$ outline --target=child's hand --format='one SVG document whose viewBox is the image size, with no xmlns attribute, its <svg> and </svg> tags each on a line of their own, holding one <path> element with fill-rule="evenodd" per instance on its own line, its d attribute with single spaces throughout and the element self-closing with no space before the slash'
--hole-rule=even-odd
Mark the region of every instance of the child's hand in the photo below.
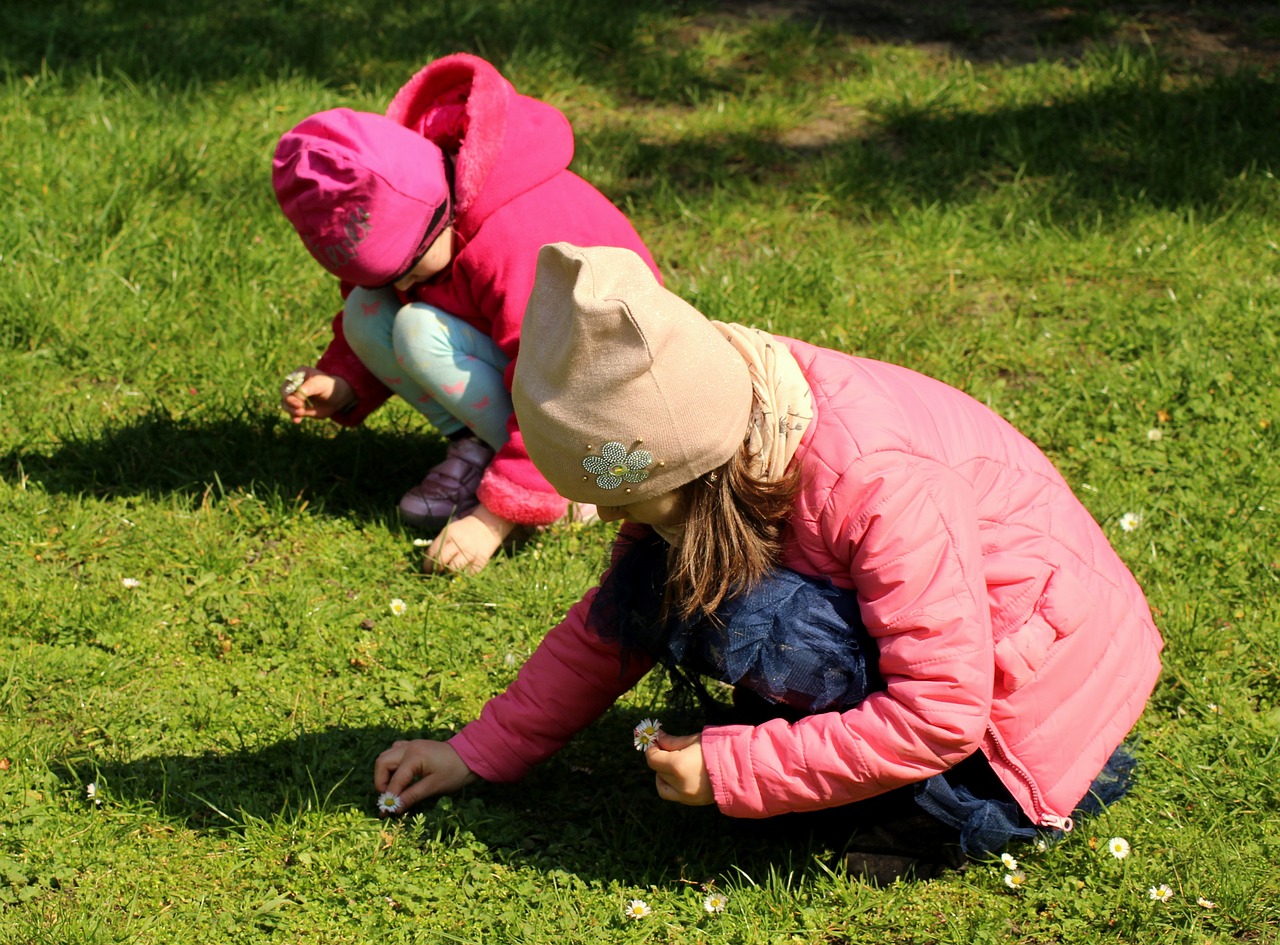
<svg viewBox="0 0 1280 945">
<path fill-rule="evenodd" d="M 354 393 L 348 382 L 340 378 L 322 373 L 311 367 L 299 367 L 281 388 L 282 407 L 294 423 L 301 423 L 304 418 L 327 418 L 351 406 L 355 400 Z M 301 382 L 295 383 L 298 373 L 303 375 Z"/>
<path fill-rule="evenodd" d="M 657 791 L 663 799 L 691 806 L 703 806 L 716 803 L 701 747 L 701 735 L 678 736 L 659 731 L 655 744 L 645 750 L 646 761 L 655 774 Z"/>
<path fill-rule="evenodd" d="M 430 573 L 467 571 L 471 573 L 478 573 L 516 527 L 514 523 L 498 516 L 481 504 L 467 516 L 449 523 L 425 551 L 424 569 Z"/>
<path fill-rule="evenodd" d="M 479 777 L 471 771 L 452 747 L 444 742 L 425 740 L 398 741 L 376 758 L 374 774 L 374 789 L 379 792 L 388 792 L 398 796 L 406 809 L 426 798 L 439 794 L 450 793 L 477 781 Z"/>
</svg>

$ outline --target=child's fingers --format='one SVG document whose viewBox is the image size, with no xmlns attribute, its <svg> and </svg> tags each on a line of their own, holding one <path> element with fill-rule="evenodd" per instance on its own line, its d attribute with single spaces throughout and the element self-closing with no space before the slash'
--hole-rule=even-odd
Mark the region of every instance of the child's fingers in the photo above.
<svg viewBox="0 0 1280 945">
<path fill-rule="evenodd" d="M 664 799 L 688 805 L 704 805 L 714 803 L 714 797 L 702 752 L 700 734 L 684 736 L 661 733 L 658 737 L 657 743 L 647 748 L 645 754 L 647 764 L 655 773 L 655 782 L 658 793 Z"/>
<path fill-rule="evenodd" d="M 700 735 L 675 735 L 659 729 L 655 742 L 657 748 L 666 752 L 679 751 L 700 740 Z"/>
<path fill-rule="evenodd" d="M 375 790 L 382 792 L 391 790 L 390 784 L 393 773 L 401 767 L 405 752 L 411 743 L 407 741 L 397 741 L 388 749 L 381 753 L 375 761 L 374 782 Z"/>
</svg>

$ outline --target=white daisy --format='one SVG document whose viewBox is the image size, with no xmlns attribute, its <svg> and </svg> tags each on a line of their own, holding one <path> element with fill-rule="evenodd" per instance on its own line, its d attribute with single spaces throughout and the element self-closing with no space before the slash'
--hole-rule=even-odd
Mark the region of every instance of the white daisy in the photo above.
<svg viewBox="0 0 1280 945">
<path fill-rule="evenodd" d="M 97 806 L 101 805 L 102 801 L 98 796 L 98 790 L 95 782 L 91 782 L 86 785 L 86 793 L 87 799 Z"/>
<path fill-rule="evenodd" d="M 704 909 L 709 913 L 720 913 L 724 911 L 728 902 L 728 898 L 726 894 L 716 891 L 712 891 L 704 898 Z"/>
<path fill-rule="evenodd" d="M 1196 902 L 1200 906 L 1203 908 L 1208 909 L 1215 909 L 1216 903 L 1202 896 L 1198 896 Z"/>
<path fill-rule="evenodd" d="M 1163 436 L 1163 434 L 1161 430 L 1157 428 L 1150 428 L 1147 433 L 1147 439 L 1153 442 L 1157 442 L 1161 440 Z"/>
<path fill-rule="evenodd" d="M 1157 886 L 1150 887 L 1148 891 L 1150 899 L 1154 901 L 1167 902 L 1173 897 L 1173 889 L 1168 884 L 1161 884 Z"/>
<path fill-rule="evenodd" d="M 1005 868 L 1012 871 L 1018 869 L 1018 861 L 1010 854 L 1006 852 L 1001 854 L 1001 862 Z"/>
<path fill-rule="evenodd" d="M 1127 533 L 1135 531 L 1140 525 L 1142 520 L 1141 515 L 1131 512 L 1123 514 L 1119 520 L 1119 525 L 1122 531 Z"/>
<path fill-rule="evenodd" d="M 305 381 L 307 376 L 305 371 L 297 370 L 287 374 L 282 384 L 282 393 L 286 396 L 294 394 L 302 385 Z"/>
<path fill-rule="evenodd" d="M 407 611 L 407 605 L 401 598 L 393 598 L 390 603 L 390 609 L 392 614 L 398 617 L 404 615 Z"/>
<path fill-rule="evenodd" d="M 400 812 L 403 808 L 403 804 L 401 798 L 397 795 L 391 792 L 384 792 L 377 798 L 377 807 L 380 815 L 385 817 L 394 815 Z"/>
<path fill-rule="evenodd" d="M 1117 859 L 1123 859 L 1130 855 L 1131 850 L 1129 842 L 1125 839 L 1120 837 L 1113 837 L 1108 842 L 1108 851 Z"/>
<path fill-rule="evenodd" d="M 656 719 L 646 718 L 636 725 L 633 731 L 633 743 L 636 750 L 645 750 L 651 745 L 655 744 L 661 731 L 661 723 Z"/>
<path fill-rule="evenodd" d="M 1023 888 L 1027 880 L 1026 873 L 1020 870 L 1016 870 L 1008 873 L 1004 877 L 1004 882 L 1006 886 L 1016 890 Z"/>
<path fill-rule="evenodd" d="M 630 900 L 625 910 L 626 917 L 632 919 L 641 919 L 650 915 L 652 911 L 648 904 L 644 901 L 639 899 Z"/>
<path fill-rule="evenodd" d="M 131 577 L 124 577 L 121 582 L 123 587 L 127 589 L 134 589 L 140 586 L 140 582 L 138 579 Z"/>
</svg>

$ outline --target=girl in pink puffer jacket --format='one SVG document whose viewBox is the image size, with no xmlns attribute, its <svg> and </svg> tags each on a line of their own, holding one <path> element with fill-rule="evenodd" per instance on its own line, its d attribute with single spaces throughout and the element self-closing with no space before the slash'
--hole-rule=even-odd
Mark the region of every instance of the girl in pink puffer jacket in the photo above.
<svg viewBox="0 0 1280 945">
<path fill-rule="evenodd" d="M 969 850 L 990 850 L 1037 828 L 1066 829 L 1100 775 L 1107 775 L 1158 679 L 1162 642 L 1142 593 L 1098 526 L 1042 452 L 993 411 L 959 391 L 909 370 L 709 320 L 660 286 L 640 258 L 626 250 L 544 246 L 512 394 L 529 456 L 562 496 L 595 504 L 604 520 L 626 520 L 610 571 L 546 637 L 509 687 L 448 742 L 398 741 L 377 759 L 374 785 L 410 804 L 476 780 L 513 781 L 600 715 L 658 660 L 681 663 L 796 711 L 753 725 L 712 725 L 690 735 L 663 734 L 645 753 L 660 798 L 749 818 L 836 807 L 912 785 L 922 809 L 955 827 Z M 779 587 L 786 574 L 812 585 L 801 598 L 763 606 L 775 628 L 751 639 L 753 620 L 736 617 Z M 636 547 L 662 548 L 653 605 L 637 604 Z M 996 810 L 1009 828 L 994 835 L 973 827 Z"/>
</svg>

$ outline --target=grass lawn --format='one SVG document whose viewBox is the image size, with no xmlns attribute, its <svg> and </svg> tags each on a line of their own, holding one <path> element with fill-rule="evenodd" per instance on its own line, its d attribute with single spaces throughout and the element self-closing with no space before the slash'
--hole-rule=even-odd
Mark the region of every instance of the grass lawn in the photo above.
<svg viewBox="0 0 1280 945">
<path fill-rule="evenodd" d="M 1257 943 L 1280 939 L 1280 349 L 1279 18 L 1273 4 L 987 2 L 978 4 L 551 0 L 420 3 L 53 0 L 6 12 L 0 55 L 0 565 L 0 943 L 414 942 Z M 1047 848 L 1014 847 L 1026 883 L 1011 889 L 1000 861 L 878 889 L 845 875 L 840 854 L 849 836 L 806 824 L 747 824 L 659 802 L 629 732 L 639 717 L 671 712 L 661 685 L 646 683 L 519 786 L 482 785 L 390 823 L 375 816 L 371 760 L 396 737 L 449 734 L 476 713 L 601 570 L 609 527 L 555 528 L 475 577 L 425 577 L 394 505 L 444 449 L 403 405 L 389 404 L 359 431 L 285 423 L 276 403 L 282 376 L 324 349 L 338 294 L 276 209 L 268 176 L 275 139 L 312 111 L 342 105 L 377 111 L 421 63 L 460 48 L 490 57 L 523 91 L 561 106 L 578 132 L 577 169 L 628 210 L 676 290 L 708 314 L 909 366 L 960 387 L 996 409 L 1048 451 L 1143 584 L 1167 640 L 1164 677 L 1138 727 L 1141 780 L 1128 799 Z M 708 890 L 728 894 L 723 913 L 705 911 Z M 632 898 L 653 909 L 643 920 L 623 916 Z"/>
</svg>

